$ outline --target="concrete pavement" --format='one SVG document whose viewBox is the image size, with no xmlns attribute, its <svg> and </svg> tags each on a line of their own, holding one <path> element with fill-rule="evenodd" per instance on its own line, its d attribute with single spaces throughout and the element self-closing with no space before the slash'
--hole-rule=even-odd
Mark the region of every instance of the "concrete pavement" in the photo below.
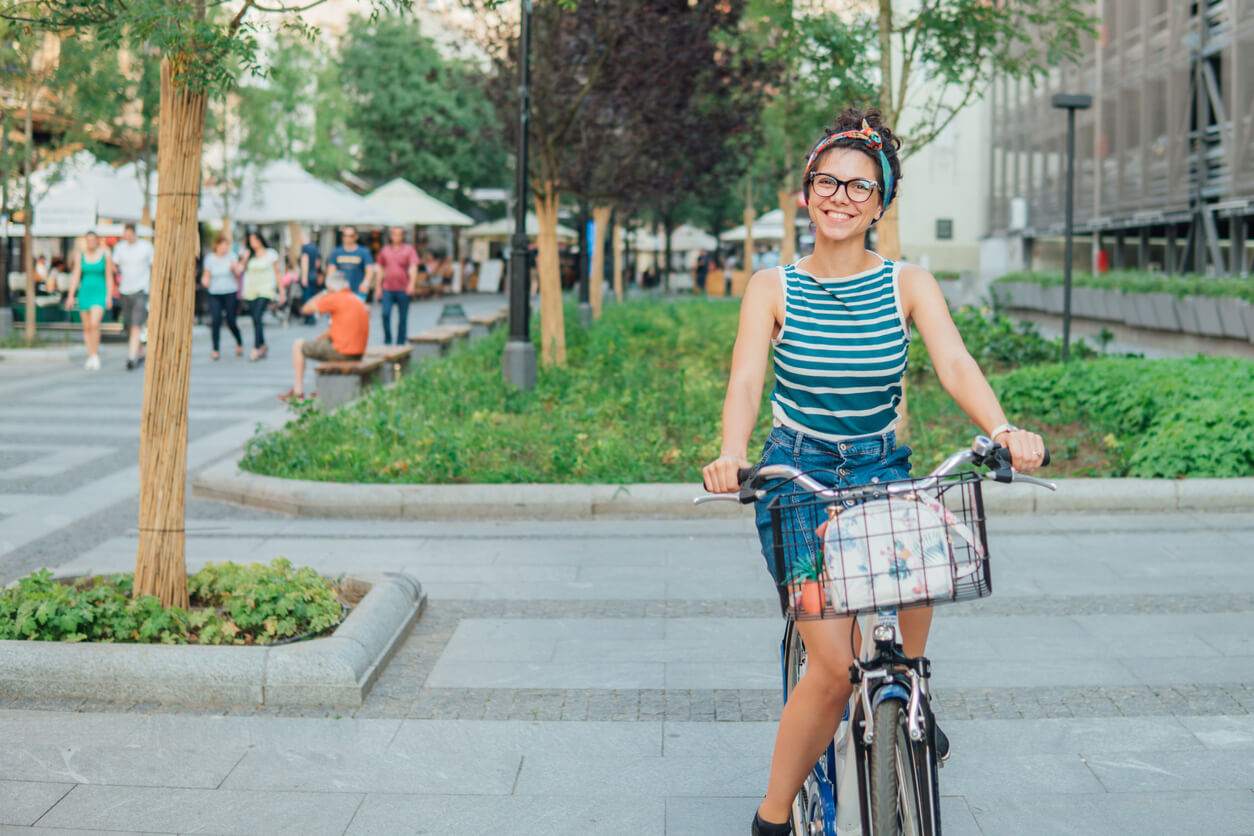
<svg viewBox="0 0 1254 836">
<path fill-rule="evenodd" d="M 0 834 L 543 834 L 743 835 L 765 783 L 780 698 L 777 654 L 781 622 L 747 515 L 633 520 L 440 522 L 298 519 L 200 500 L 188 509 L 188 562 L 290 558 L 329 573 L 410 570 L 422 579 L 430 607 L 362 706 L 218 706 L 43 700 L 0 701 Z M 1120 514 L 1068 512 L 996 516 L 990 524 L 994 596 L 938 612 L 930 649 L 938 711 L 956 751 L 940 774 L 947 834 L 1250 834 L 1254 813 L 1254 513 L 1149 512 Z M 133 568 L 139 378 L 106 353 L 104 372 L 0 369 L 0 514 L 0 580 L 40 567 L 113 571 Z M 207 340 L 198 332 L 192 396 L 192 459 L 196 470 L 227 457 L 259 417 L 280 420 L 272 397 L 287 388 L 286 346 L 301 330 L 271 331 L 272 358 L 260 364 L 207 363 Z"/>
</svg>

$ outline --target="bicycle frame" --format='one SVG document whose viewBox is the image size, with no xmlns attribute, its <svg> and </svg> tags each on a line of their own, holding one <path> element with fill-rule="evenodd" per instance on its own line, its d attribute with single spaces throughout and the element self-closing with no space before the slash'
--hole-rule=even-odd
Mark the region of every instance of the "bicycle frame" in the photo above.
<svg viewBox="0 0 1254 836">
<path fill-rule="evenodd" d="M 890 609 L 859 617 L 857 621 L 862 637 L 861 649 L 849 671 L 855 689 L 851 695 L 845 718 L 828 748 L 811 770 L 817 798 L 803 792 L 807 809 L 800 811 L 803 821 L 814 820 L 810 812 L 817 805 L 821 807 L 822 836 L 872 836 L 870 808 L 870 749 L 876 733 L 874 721 L 875 708 L 887 700 L 900 700 L 906 713 L 910 739 L 934 751 L 934 723 L 926 689 L 931 667 L 926 657 L 906 657 L 900 645 L 897 612 Z M 913 776 L 919 809 L 925 817 L 921 836 L 939 835 L 939 793 L 932 767 Z M 789 619 L 781 645 L 781 656 L 785 702 L 789 691 L 790 646 L 797 624 Z M 858 804 L 851 804 L 855 785 Z"/>
</svg>

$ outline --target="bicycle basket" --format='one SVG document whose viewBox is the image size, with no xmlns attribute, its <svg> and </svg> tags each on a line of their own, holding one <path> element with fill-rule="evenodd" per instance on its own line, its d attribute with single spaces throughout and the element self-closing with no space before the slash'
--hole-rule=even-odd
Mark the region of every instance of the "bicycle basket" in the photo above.
<svg viewBox="0 0 1254 836">
<path fill-rule="evenodd" d="M 770 506 L 778 584 L 783 611 L 797 619 L 829 618 L 878 610 L 927 606 L 980 598 L 992 593 L 980 476 L 969 472 L 947 477 L 929 492 L 886 493 L 885 486 L 920 484 L 921 478 L 851 488 L 832 499 L 803 493 L 777 497 Z"/>
</svg>

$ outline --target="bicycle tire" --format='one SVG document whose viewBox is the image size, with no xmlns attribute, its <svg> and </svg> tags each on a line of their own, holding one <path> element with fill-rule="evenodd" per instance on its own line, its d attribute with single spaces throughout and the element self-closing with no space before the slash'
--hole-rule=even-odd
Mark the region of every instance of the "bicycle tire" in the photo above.
<svg viewBox="0 0 1254 836">
<path fill-rule="evenodd" d="M 807 776 L 792 805 L 791 821 L 793 833 L 799 836 L 808 836 L 812 833 L 826 834 L 834 831 L 835 821 L 826 822 L 829 803 L 834 817 L 834 798 L 825 801 L 822 788 L 813 770 Z M 805 648 L 795 621 L 789 619 L 786 627 L 783 648 L 785 703 L 805 671 Z M 834 773 L 834 764 L 829 762 L 830 746 L 820 757 L 817 767 L 829 776 Z"/>
<path fill-rule="evenodd" d="M 876 707 L 874 713 L 874 734 L 870 755 L 870 796 L 872 832 L 876 836 L 923 836 L 932 832 L 930 817 L 925 813 L 920 790 L 922 785 L 932 785 L 931 781 L 920 782 L 920 758 L 927 759 L 922 746 L 913 743 L 909 738 L 905 708 L 901 701 L 889 698 Z"/>
</svg>

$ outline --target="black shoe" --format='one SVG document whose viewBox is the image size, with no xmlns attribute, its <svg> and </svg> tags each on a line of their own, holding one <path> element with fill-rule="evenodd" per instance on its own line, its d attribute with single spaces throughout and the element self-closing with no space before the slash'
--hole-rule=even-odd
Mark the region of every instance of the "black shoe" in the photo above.
<svg viewBox="0 0 1254 836">
<path fill-rule="evenodd" d="M 938 761 L 943 763 L 950 757 L 950 742 L 948 738 L 938 725 L 934 725 L 935 739 L 935 750 Z"/>
<path fill-rule="evenodd" d="M 126 368 L 128 371 L 133 370 L 137 366 L 137 362 L 135 358 L 128 358 L 126 362 Z"/>
<path fill-rule="evenodd" d="M 790 836 L 792 833 L 791 821 L 780 824 L 775 824 L 762 820 L 756 811 L 752 825 L 751 836 Z"/>
</svg>

